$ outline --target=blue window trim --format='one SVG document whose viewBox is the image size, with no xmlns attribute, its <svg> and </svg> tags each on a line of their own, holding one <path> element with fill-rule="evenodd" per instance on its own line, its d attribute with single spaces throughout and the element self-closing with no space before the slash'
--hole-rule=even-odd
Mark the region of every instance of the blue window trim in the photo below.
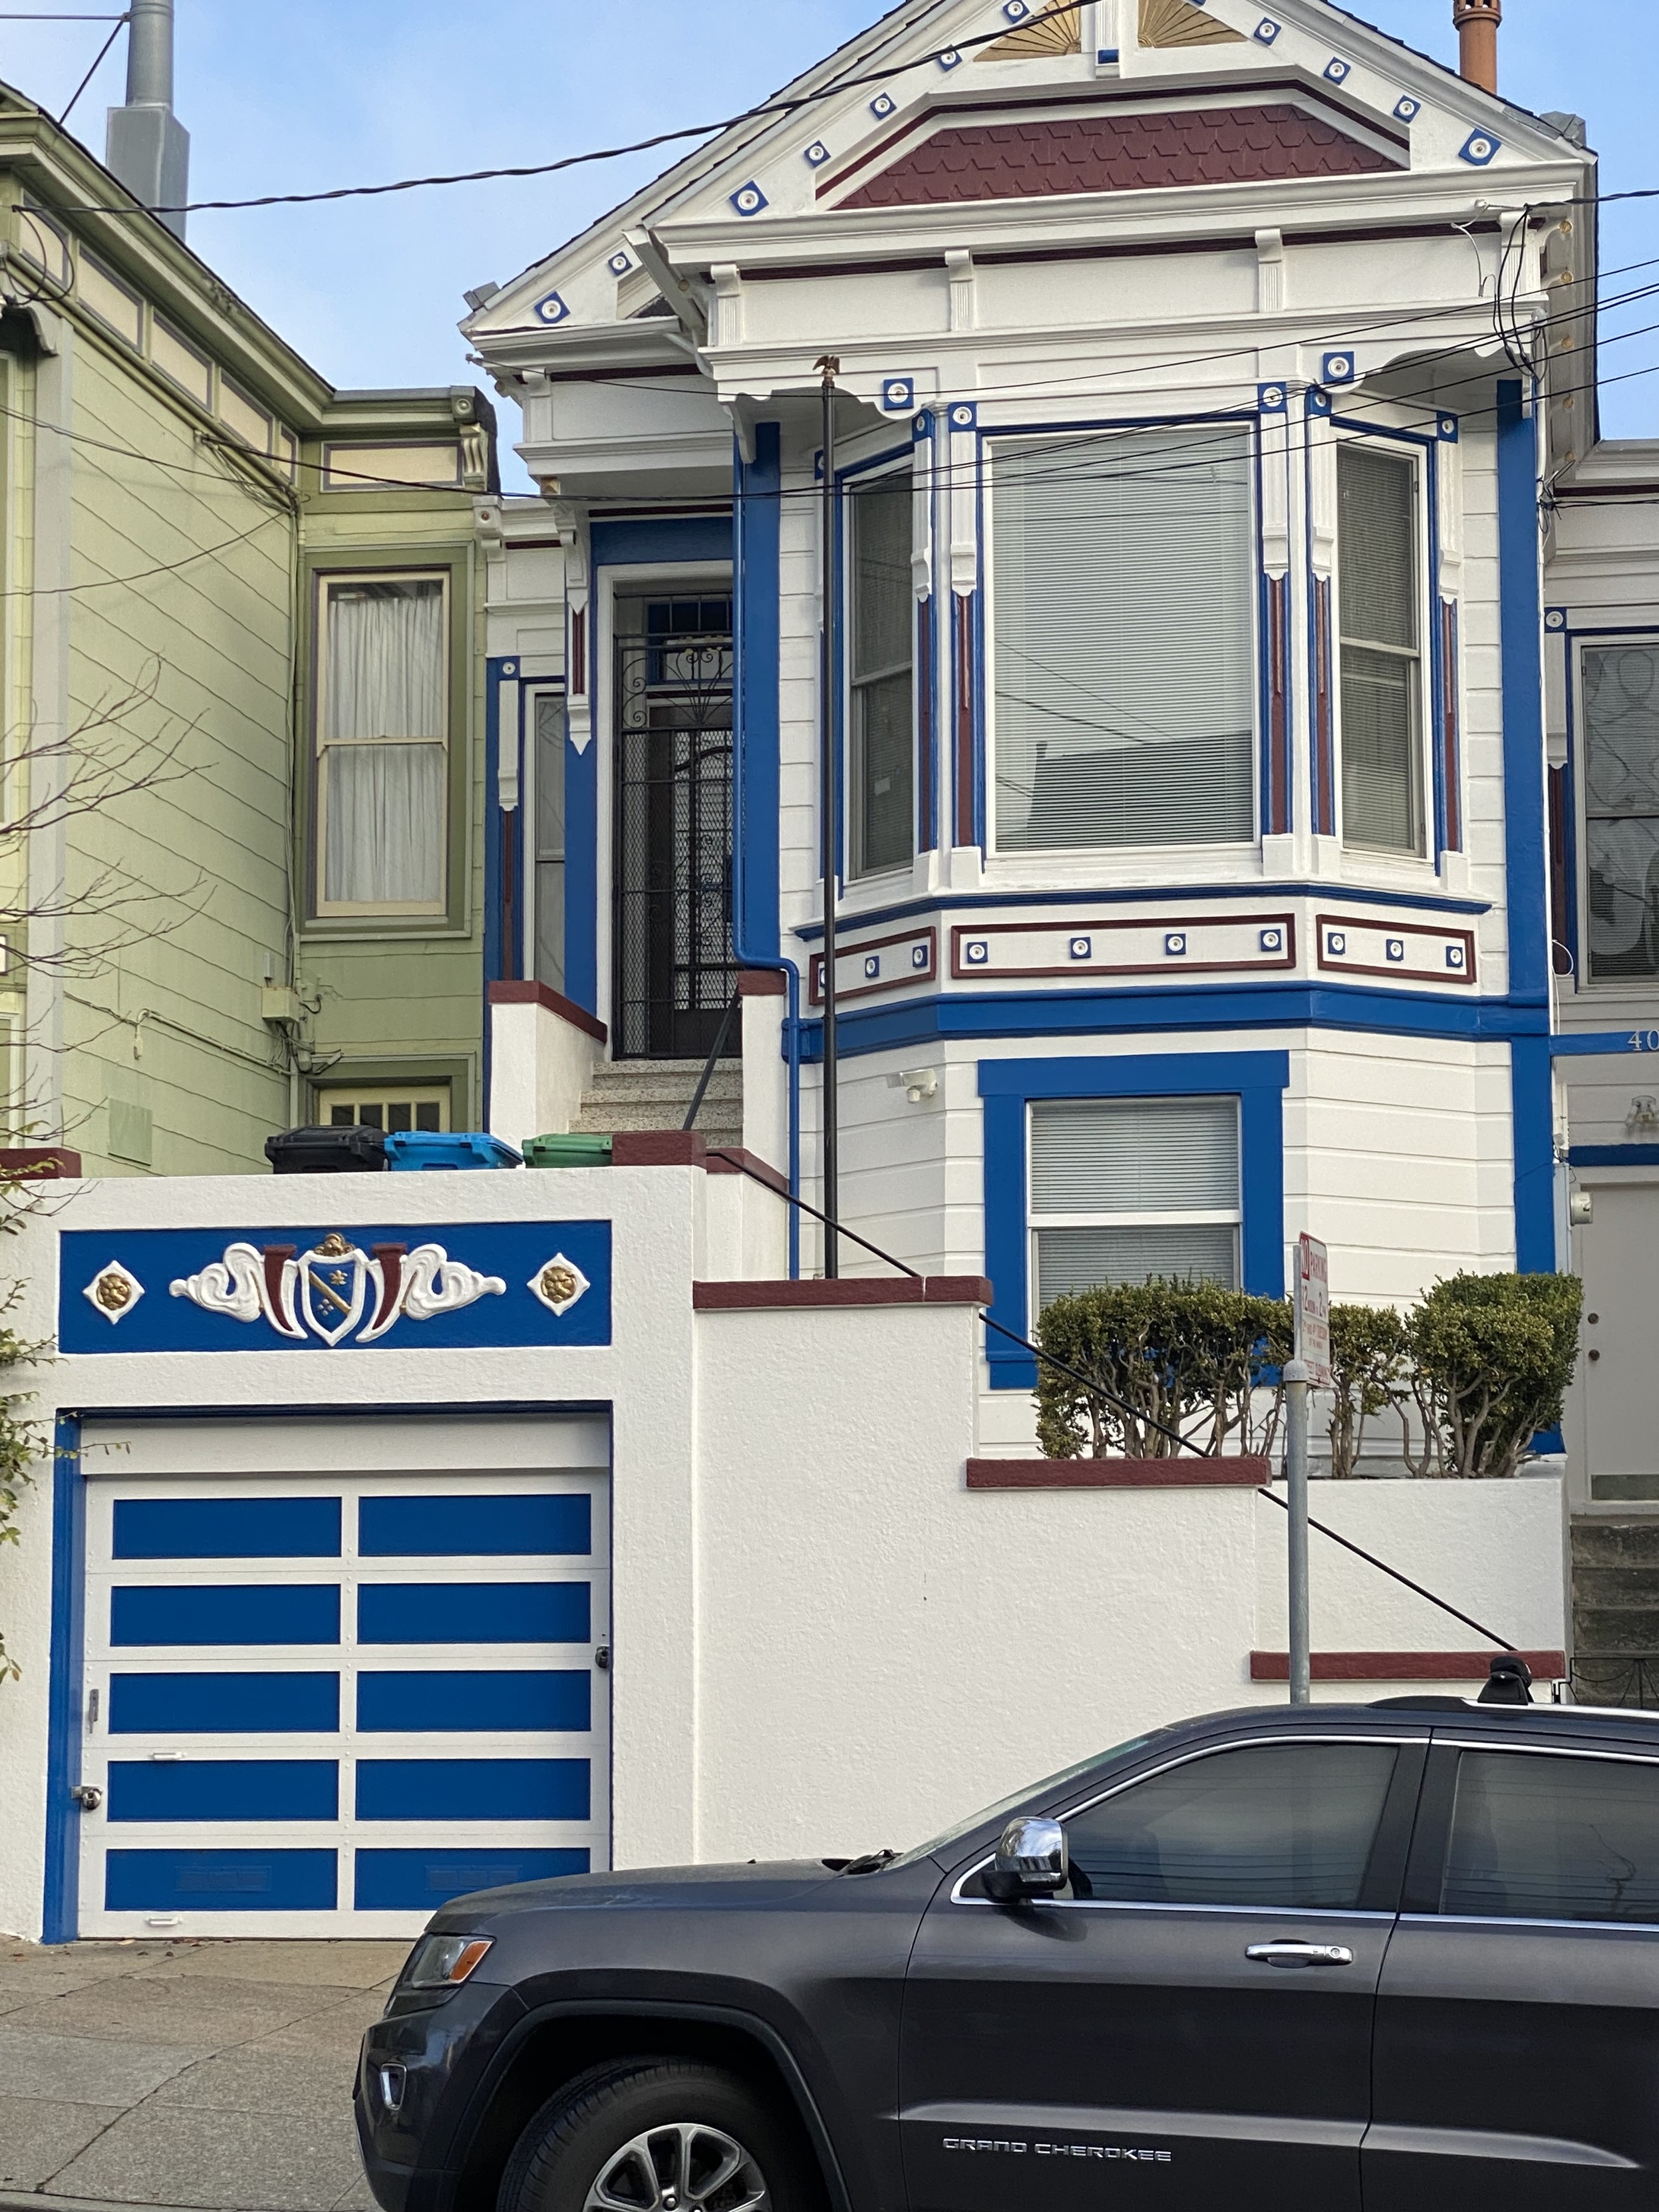
<svg viewBox="0 0 1659 2212">
<path fill-rule="evenodd" d="M 1548 1006 L 1550 987 L 1547 863 L 1546 836 L 1536 425 L 1526 410 L 1522 381 L 1502 380 L 1497 384 L 1500 647 L 1510 995 L 1516 1003 Z"/>
<path fill-rule="evenodd" d="M 1573 1146 L 1568 1150 L 1567 1163 L 1572 1168 L 1659 1168 L 1659 1144 L 1630 1144 Z"/>
<path fill-rule="evenodd" d="M 983 1103 L 985 1261 L 994 1290 L 990 1317 L 1022 1334 L 1029 1334 L 1028 1107 L 1034 1099 L 1231 1096 L 1239 1099 L 1241 1131 L 1242 1272 L 1244 1289 L 1261 1296 L 1283 1297 L 1285 1275 L 1283 1096 L 1290 1080 L 1288 1052 L 1262 1051 L 980 1061 L 977 1083 Z M 988 1332 L 987 1357 L 994 1389 L 1030 1390 L 1036 1383 L 1036 1360 L 1009 1340 Z"/>
<path fill-rule="evenodd" d="M 1376 438 L 1415 447 L 1423 455 L 1423 478 L 1427 530 L 1426 571 L 1419 596 L 1422 632 L 1420 661 L 1427 669 L 1426 726 L 1419 741 L 1426 745 L 1430 757 L 1433 848 L 1437 868 L 1448 848 L 1448 796 L 1445 786 L 1443 748 L 1440 736 L 1444 726 L 1445 696 L 1443 656 L 1440 647 L 1441 561 L 1439 514 L 1440 440 L 1436 436 L 1333 414 L 1332 428 L 1356 437 Z M 1340 641 L 1334 628 L 1331 647 L 1333 666 L 1334 786 L 1340 768 Z M 1340 822 L 1340 791 L 1334 787 L 1334 797 Z"/>
<path fill-rule="evenodd" d="M 81 1778 L 82 1717 L 84 1706 L 85 1486 L 82 1477 L 79 1414 L 62 1412 L 55 1421 L 52 1492 L 52 1540 L 45 1859 L 42 1940 L 48 1944 L 70 1942 L 77 1933 L 82 1810 L 70 1795 Z"/>
<path fill-rule="evenodd" d="M 975 494 L 978 586 L 974 593 L 972 649 L 975 697 L 974 733 L 975 768 L 974 816 L 975 842 L 981 852 L 990 854 L 993 842 L 988 797 L 988 745 L 987 640 L 986 448 L 988 442 L 1022 436 L 1053 436 L 1075 432 L 1241 425 L 1249 432 L 1255 472 L 1255 504 L 1251 520 L 1258 583 L 1253 641 L 1255 674 L 1253 694 L 1259 726 L 1251 751 L 1258 787 L 1254 797 L 1252 842 L 1259 842 L 1268 793 L 1261 751 L 1267 720 L 1263 694 L 1268 656 L 1264 620 L 1267 591 L 1261 476 L 1261 433 L 1259 410 L 1227 410 L 1122 417 L 1085 417 L 1060 422 L 976 425 Z M 957 702 L 951 696 L 951 726 L 954 731 Z"/>
<path fill-rule="evenodd" d="M 1100 904 L 1139 904 L 1227 898 L 1258 901 L 1293 896 L 1358 906 L 1377 905 L 1480 916 L 1492 910 L 1489 901 L 1458 896 L 1363 890 L 1334 884 L 1264 880 L 1260 882 L 1167 887 L 1128 887 L 1012 892 L 939 892 L 842 915 L 837 926 L 843 930 L 861 929 L 951 910 L 1032 907 L 1058 908 L 1073 913 Z M 795 925 L 792 933 L 804 941 L 815 942 L 821 934 L 821 925 L 807 921 Z"/>
</svg>

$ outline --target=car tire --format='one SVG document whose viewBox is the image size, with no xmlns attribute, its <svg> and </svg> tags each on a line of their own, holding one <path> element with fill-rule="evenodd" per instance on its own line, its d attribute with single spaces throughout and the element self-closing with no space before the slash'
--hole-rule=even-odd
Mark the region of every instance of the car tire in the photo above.
<svg viewBox="0 0 1659 2212">
<path fill-rule="evenodd" d="M 663 2057 L 613 2061 L 568 2082 L 529 2121 L 509 2158 L 499 2190 L 496 2212 L 821 2212 L 823 2194 L 795 2129 L 738 2075 L 696 2061 Z"/>
</svg>

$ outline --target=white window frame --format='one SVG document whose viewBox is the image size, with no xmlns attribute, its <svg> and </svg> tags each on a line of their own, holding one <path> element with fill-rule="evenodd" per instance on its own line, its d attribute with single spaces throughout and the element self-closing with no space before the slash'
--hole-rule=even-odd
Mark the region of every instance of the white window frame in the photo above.
<svg viewBox="0 0 1659 2212">
<path fill-rule="evenodd" d="M 1414 442 L 1377 434 L 1336 430 L 1336 545 L 1330 571 L 1330 707 L 1337 833 L 1341 848 L 1369 861 L 1433 867 L 1433 720 L 1435 655 L 1439 649 L 1437 598 L 1431 570 L 1431 502 L 1432 483 L 1423 450 Z M 1413 799 L 1418 842 L 1409 848 L 1357 842 L 1350 838 L 1346 818 L 1346 735 L 1343 724 L 1343 663 L 1345 648 L 1340 579 L 1340 452 L 1352 446 L 1405 464 L 1411 471 L 1413 496 L 1413 597 L 1416 604 L 1418 640 L 1414 653 L 1355 639 L 1355 648 L 1410 659 L 1416 669 L 1415 721 L 1412 753 L 1414 777 Z"/>
<path fill-rule="evenodd" d="M 1260 851 L 1261 831 L 1261 688 L 1264 644 L 1260 603 L 1262 534 L 1260 427 L 1242 417 L 1228 417 L 1228 425 L 1245 433 L 1251 465 L 1249 533 L 1251 547 L 1250 833 L 1247 838 L 1207 842 L 1000 848 L 998 840 L 995 630 L 996 627 L 994 535 L 995 465 L 997 450 L 1018 451 L 1034 438 L 1109 436 L 1147 431 L 1189 432 L 1201 438 L 1209 419 L 1179 418 L 1153 422 L 1100 421 L 1079 424 L 1032 423 L 1005 425 L 982 434 L 980 478 L 981 706 L 983 732 L 986 854 L 1012 866 L 1041 868 L 1051 862 L 1086 863 L 1091 871 L 1121 869 L 1139 880 L 1150 862 L 1179 874 L 1208 874 L 1214 865 L 1211 856 L 1240 856 Z M 951 738 L 941 738 L 941 759 L 949 763 Z M 949 640 L 939 647 L 948 664 Z"/>
<path fill-rule="evenodd" d="M 918 847 L 917 806 L 920 782 L 915 594 L 913 585 L 907 580 L 910 762 L 908 850 L 903 859 L 866 867 L 859 853 L 860 809 L 856 770 L 860 754 L 855 736 L 855 696 L 861 685 L 878 678 L 854 678 L 854 626 L 856 616 L 854 503 L 874 483 L 901 478 L 906 489 L 906 521 L 914 532 L 914 462 L 903 457 L 890 465 L 854 466 L 842 471 L 838 509 L 842 519 L 841 578 L 841 674 L 842 800 L 842 853 L 839 860 L 849 884 L 907 877 L 913 870 Z"/>
<path fill-rule="evenodd" d="M 1590 630 L 1571 638 L 1572 728 L 1571 732 L 1573 830 L 1576 842 L 1573 894 L 1579 944 L 1574 988 L 1610 997 L 1650 999 L 1659 975 L 1595 976 L 1590 944 L 1589 808 L 1590 730 L 1586 708 L 1585 657 L 1589 651 L 1645 650 L 1659 663 L 1659 623 L 1650 629 L 1616 628 L 1602 631 Z"/>
<path fill-rule="evenodd" d="M 1233 1231 L 1233 1272 L 1236 1286 L 1243 1283 L 1243 1103 L 1237 1093 L 1217 1091 L 1212 1093 L 1122 1097 L 1081 1096 L 1076 1098 L 1027 1100 L 1024 1201 L 1028 1242 L 1029 1320 L 1034 1324 L 1043 1310 L 1038 1239 L 1042 1230 L 1110 1228 L 1140 1229 L 1231 1226 Z M 1116 1212 L 1037 1212 L 1035 1201 L 1035 1118 L 1038 1109 L 1068 1105 L 1152 1107 L 1164 1104 L 1182 1106 L 1222 1100 L 1232 1108 L 1238 1200 L 1231 1208 L 1143 1211 Z"/>
<path fill-rule="evenodd" d="M 540 882 L 540 754 L 538 712 L 543 700 L 553 699 L 562 711 L 567 696 L 563 679 L 526 679 L 520 685 L 522 762 L 520 778 L 524 883 L 522 888 L 519 962 L 521 975 L 538 981 Z M 566 843 L 559 865 L 568 872 L 568 760 L 564 763 L 566 773 Z M 562 971 L 558 984 L 548 986 L 564 994 L 566 975 Z M 568 750 L 568 726 L 560 740 Z"/>
<path fill-rule="evenodd" d="M 315 672 L 311 734 L 314 917 L 319 921 L 359 916 L 425 918 L 447 915 L 449 910 L 451 782 L 453 767 L 453 574 L 448 568 L 319 570 L 315 579 L 313 669 Z M 326 750 L 329 594 L 334 586 L 384 582 L 416 583 L 441 582 L 443 648 L 443 734 L 436 738 L 392 738 L 350 740 L 351 744 L 430 743 L 441 747 L 444 766 L 441 780 L 443 810 L 438 832 L 441 860 L 440 896 L 431 902 L 350 902 L 325 899 L 328 778 L 324 772 Z"/>
</svg>

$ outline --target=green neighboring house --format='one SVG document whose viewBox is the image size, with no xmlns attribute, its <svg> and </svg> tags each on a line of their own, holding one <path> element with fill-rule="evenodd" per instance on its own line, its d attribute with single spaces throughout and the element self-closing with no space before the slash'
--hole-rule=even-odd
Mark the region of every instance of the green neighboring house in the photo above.
<svg viewBox="0 0 1659 2212">
<path fill-rule="evenodd" d="M 483 723 L 473 498 L 496 489 L 494 412 L 474 389 L 337 392 L 233 295 L 179 238 L 36 105 L 0 86 L 0 492 L 4 520 L 0 631 L 7 812 L 0 837 L 0 1003 L 10 1141 L 54 1142 L 79 1152 L 89 1175 L 262 1170 L 267 1136 L 303 1121 L 465 1127 L 481 1120 Z"/>
</svg>

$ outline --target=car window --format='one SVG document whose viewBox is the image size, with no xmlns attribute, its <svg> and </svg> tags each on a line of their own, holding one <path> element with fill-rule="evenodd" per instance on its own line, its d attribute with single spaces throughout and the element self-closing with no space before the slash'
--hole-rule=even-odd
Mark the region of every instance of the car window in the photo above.
<svg viewBox="0 0 1659 2212">
<path fill-rule="evenodd" d="M 1392 1744 L 1310 1742 L 1244 1747 L 1188 1761 L 1139 1783 L 1074 1817 L 1066 1826 L 1074 1894 L 1102 1900 L 1340 1909 L 1358 1906 L 1397 1753 Z"/>
<path fill-rule="evenodd" d="M 1092 1767 L 1131 1756 L 1153 1741 L 1157 1731 L 1125 1741 L 1109 1750 L 1096 1752 L 1037 1783 L 1029 1784 L 994 1804 L 956 1823 L 944 1832 L 896 1856 L 890 1863 L 895 1868 L 910 1865 L 924 1856 L 942 1855 L 975 1830 L 1033 1799 L 1058 1790 Z"/>
<path fill-rule="evenodd" d="M 1460 1760 L 1440 1910 L 1449 1914 L 1568 1920 L 1659 1922 L 1659 1765 L 1603 1759 L 1485 1751 L 1463 1753 Z"/>
</svg>

